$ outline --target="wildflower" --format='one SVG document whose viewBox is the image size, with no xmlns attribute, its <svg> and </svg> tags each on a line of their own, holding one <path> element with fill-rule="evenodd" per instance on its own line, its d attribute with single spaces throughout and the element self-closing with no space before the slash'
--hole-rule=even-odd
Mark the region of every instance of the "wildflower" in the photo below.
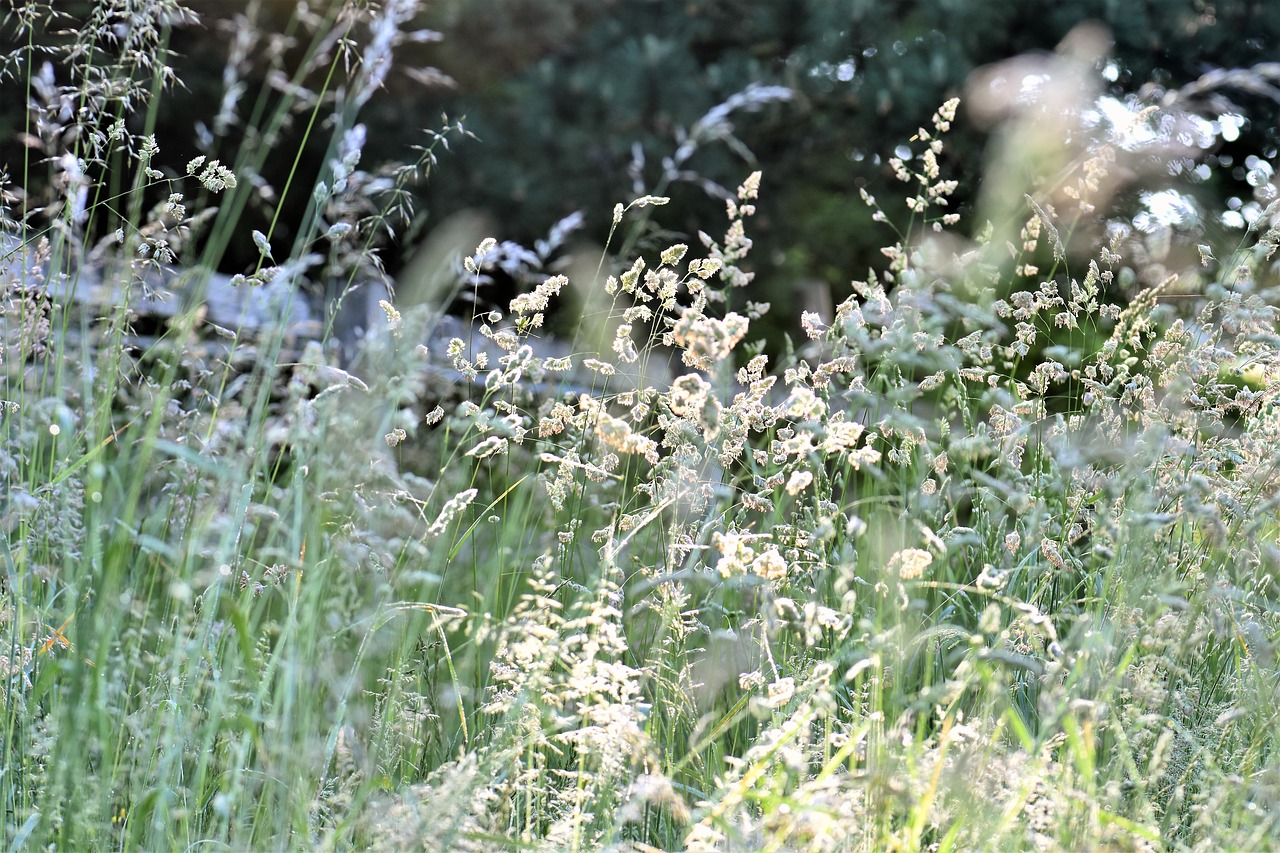
<svg viewBox="0 0 1280 853">
<path fill-rule="evenodd" d="M 689 273 L 703 280 L 707 280 L 720 271 L 723 267 L 723 262 L 716 259 L 709 258 L 707 259 L 696 259 L 690 262 L 689 267 Z"/>
<path fill-rule="evenodd" d="M 380 300 L 378 303 L 379 307 L 383 310 L 389 326 L 392 331 L 398 333 L 402 320 L 401 314 L 391 303 L 386 300 Z"/>
<path fill-rule="evenodd" d="M 595 432 L 606 446 L 620 453 L 640 455 L 652 464 L 657 464 L 659 460 L 657 443 L 652 440 L 633 432 L 629 424 L 604 412 L 599 412 Z"/>
<path fill-rule="evenodd" d="M 788 494 L 794 496 L 805 490 L 813 482 L 813 474 L 808 471 L 796 471 L 790 477 L 785 487 Z"/>
<path fill-rule="evenodd" d="M 641 823 L 647 818 L 650 809 L 661 808 L 667 810 L 673 819 L 679 823 L 687 822 L 690 817 L 690 812 L 682 797 L 677 792 L 671 780 L 664 776 L 649 774 L 645 774 L 636 779 L 627 792 L 622 806 L 618 813 L 619 819 L 624 823 Z"/>
<path fill-rule="evenodd" d="M 616 372 L 616 368 L 611 364 L 597 359 L 589 358 L 582 362 L 583 366 L 592 371 L 600 374 L 604 376 L 613 376 Z"/>
<path fill-rule="evenodd" d="M 767 689 L 767 699 L 765 703 L 768 708 L 775 709 L 785 706 L 793 698 L 795 691 L 795 683 L 792 677 L 784 677 L 769 685 Z"/>
<path fill-rule="evenodd" d="M 715 532 L 712 536 L 712 545 L 722 554 L 716 565 L 716 571 L 723 577 L 745 574 L 753 563 L 757 554 L 750 543 L 756 537 L 746 534 L 731 531 L 725 533 Z"/>
<path fill-rule="evenodd" d="M 479 444 L 467 451 L 466 456 L 481 459 L 496 455 L 507 455 L 509 444 L 508 439 L 500 436 L 490 436 Z"/>
<path fill-rule="evenodd" d="M 1005 535 L 1004 542 L 1004 546 L 1009 553 L 1016 555 L 1021 543 L 1021 538 L 1019 532 L 1015 530 Z"/>
<path fill-rule="evenodd" d="M 838 452 L 845 452 L 856 447 L 864 431 L 863 426 L 859 423 L 840 420 L 827 422 L 826 433 L 821 444 L 821 448 L 825 453 Z"/>
<path fill-rule="evenodd" d="M 519 295 L 510 301 L 509 309 L 520 318 L 529 315 L 537 317 L 549 307 L 551 298 L 559 294 L 568 281 L 567 277 L 560 275 L 547 278 L 537 286 L 532 292 Z M 541 326 L 540 320 L 533 325 Z"/>
<path fill-rule="evenodd" d="M 804 311 L 801 317 L 801 324 L 806 336 L 812 340 L 820 340 L 823 334 L 823 323 L 820 313 L 809 311 Z"/>
<path fill-rule="evenodd" d="M 796 421 L 815 420 L 821 418 L 826 411 L 826 405 L 823 400 L 817 397 L 811 389 L 803 386 L 797 386 L 793 390 L 787 405 L 786 416 Z"/>
<path fill-rule="evenodd" d="M 196 179 L 210 192 L 217 193 L 227 189 L 234 189 L 237 185 L 236 177 L 229 169 L 221 165 L 218 160 L 208 161 L 207 165 L 205 156 L 200 156 L 189 162 L 186 170 L 189 175 L 195 175 L 197 170 L 201 170 Z"/>
<path fill-rule="evenodd" d="M 700 375 L 691 373 L 680 377 L 673 382 L 666 402 L 674 415 L 681 417 L 693 417 L 702 410 L 711 388 L 710 384 Z"/>
<path fill-rule="evenodd" d="M 676 244 L 663 251 L 660 258 L 662 265 L 673 266 L 681 261 L 687 252 L 688 248 L 687 244 Z"/>
<path fill-rule="evenodd" d="M 922 549 L 910 548 L 895 553 L 889 560 L 889 571 L 896 573 L 902 580 L 911 580 L 920 578 L 933 561 L 933 557 L 931 553 Z"/>
<path fill-rule="evenodd" d="M 732 311 L 722 320 L 706 316 L 694 309 L 685 309 L 669 336 L 673 343 L 684 348 L 683 360 L 686 365 L 710 371 L 713 364 L 725 360 L 733 349 L 744 337 L 748 329 L 748 319 Z"/>
<path fill-rule="evenodd" d="M 569 357 L 555 357 L 553 358 L 547 358 L 543 360 L 542 365 L 543 371 L 561 373 L 569 371 L 572 367 L 572 359 Z"/>
<path fill-rule="evenodd" d="M 462 491 L 446 502 L 440 513 L 428 529 L 428 535 L 437 536 L 444 532 L 448 525 L 478 496 L 478 490 L 473 488 Z"/>
<path fill-rule="evenodd" d="M 776 546 L 770 545 L 753 560 L 750 570 L 755 574 L 768 580 L 782 580 L 787 576 L 788 568 L 786 561 L 779 552 Z"/>
<path fill-rule="evenodd" d="M 617 328 L 612 346 L 613 351 L 627 364 L 635 363 L 639 358 L 639 353 L 631 336 L 632 330 L 632 325 L 628 323 L 622 323 Z"/>
<path fill-rule="evenodd" d="M 662 206 L 668 204 L 671 200 L 667 197 L 656 196 L 650 195 L 646 195 L 634 200 L 628 207 L 632 207 L 643 208 L 651 205 L 656 206 Z"/>
<path fill-rule="evenodd" d="M 1053 567 L 1061 570 L 1065 568 L 1065 561 L 1058 547 L 1058 543 L 1053 540 L 1048 538 L 1044 538 L 1041 543 L 1041 551 L 1044 556 L 1050 563 Z"/>
<path fill-rule="evenodd" d="M 951 98 L 942 104 L 936 113 L 933 119 L 934 126 L 939 133 L 946 133 L 950 128 L 950 123 L 953 121 L 960 102 L 960 98 Z"/>
</svg>

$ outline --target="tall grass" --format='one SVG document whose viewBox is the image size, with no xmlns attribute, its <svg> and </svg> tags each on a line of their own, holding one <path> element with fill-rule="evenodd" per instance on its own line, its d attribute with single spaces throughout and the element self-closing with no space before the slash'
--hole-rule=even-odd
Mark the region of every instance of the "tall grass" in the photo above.
<svg viewBox="0 0 1280 853">
<path fill-rule="evenodd" d="M 263 260 L 238 286 L 343 281 L 324 304 L 331 315 L 377 277 L 376 245 L 407 211 L 407 188 L 460 126 L 430 135 L 416 164 L 383 174 L 360 172 L 360 108 L 374 96 L 416 4 L 300 10 L 288 37 L 309 46 L 255 101 L 237 82 L 250 42 L 233 45 L 226 99 L 208 123 L 204 160 L 170 164 L 150 134 L 167 79 L 166 38 L 188 18 L 174 3 L 103 3 L 66 49 L 69 72 L 43 71 L 34 38 L 56 12 L 28 4 L 8 22 L 28 41 L 9 66 L 28 93 L 32 154 L 5 200 L 3 330 L 4 729 L 0 800 L 9 845 L 66 848 L 792 849 L 1253 848 L 1276 845 L 1276 465 L 1276 204 L 1261 210 L 1236 246 L 1202 246 L 1195 264 L 1158 273 L 1125 258 L 1147 250 L 1133 229 L 1093 230 L 1127 156 L 1098 130 L 1025 197 L 1016 221 L 966 225 L 948 206 L 944 140 L 958 105 L 948 101 L 893 167 L 913 193 L 885 257 L 827 317 L 805 314 L 797 348 L 776 362 L 751 344 L 747 229 L 763 179 L 752 173 L 729 202 L 723 237 L 601 262 L 601 282 L 542 275 L 509 304 L 478 313 L 467 336 L 444 333 L 446 300 L 402 310 L 390 299 L 353 365 L 325 341 L 291 342 L 283 330 L 208 329 L 197 301 L 247 205 L 303 191 L 313 200 L 289 248 L 270 230 L 254 236 Z M 315 187 L 265 187 L 260 171 L 289 122 L 332 139 L 326 169 Z M 197 298 L 153 336 L 137 332 L 161 266 L 187 267 Z M 584 290 L 582 334 L 568 354 L 553 352 L 540 330 L 570 285 Z M 462 261 L 452 292 L 478 288 L 502 251 L 488 240 Z M 650 194 L 614 210 L 611 243 L 625 234 L 666 200 Z M 100 279 L 117 302 L 71 297 Z"/>
</svg>

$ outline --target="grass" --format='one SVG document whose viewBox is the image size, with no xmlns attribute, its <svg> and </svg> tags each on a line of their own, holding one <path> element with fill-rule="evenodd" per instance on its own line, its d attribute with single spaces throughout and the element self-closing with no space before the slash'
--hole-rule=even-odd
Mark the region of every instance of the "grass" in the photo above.
<svg viewBox="0 0 1280 853">
<path fill-rule="evenodd" d="M 947 102 L 896 169 L 914 193 L 885 259 L 828 317 L 804 315 L 796 349 L 776 360 L 751 345 L 747 231 L 762 177 L 753 173 L 728 203 L 724 237 L 601 262 L 598 283 L 530 273 L 530 288 L 507 305 L 477 311 L 471 338 L 439 339 L 452 295 L 401 310 L 393 301 L 353 365 L 327 344 L 204 326 L 195 309 L 142 336 L 150 269 L 177 261 L 206 279 L 248 205 L 302 191 L 314 200 L 291 248 L 272 230 L 255 236 L 263 261 L 240 283 L 340 281 L 343 301 L 378 279 L 376 248 L 408 213 L 407 189 L 464 130 L 454 124 L 427 138 L 416 164 L 380 174 L 359 171 L 359 110 L 375 93 L 413 3 L 368 10 L 337 5 L 292 25 L 303 50 L 285 97 L 223 102 L 205 160 L 171 165 L 148 134 L 166 85 L 165 44 L 178 7 L 160 1 L 128 7 L 133 26 L 122 44 L 106 3 L 66 46 L 70 78 L 42 78 L 34 43 L 50 22 L 36 4 L 9 21 L 27 45 L 14 56 L 30 100 L 31 156 L 5 197 L 2 356 L 4 727 L 0 803 L 9 846 L 76 849 L 1076 849 L 1255 848 L 1276 846 L 1277 410 L 1273 204 L 1233 246 L 1202 248 L 1200 261 L 1179 270 L 1144 268 L 1138 231 L 1091 232 L 1125 158 L 1101 134 L 1032 189 L 1016 223 L 964 232 L 937 163 L 958 104 Z M 288 124 L 333 139 L 322 184 L 263 192 L 254 178 Z M 551 354 L 539 330 L 567 286 L 580 288 L 584 333 L 569 355 Z M 128 300 L 101 311 L 65 297 L 70 283 L 98 268 Z M 501 248 L 486 240 L 436 292 L 477 292 Z M 611 243 L 654 212 L 665 200 L 649 195 L 615 209 Z"/>
</svg>

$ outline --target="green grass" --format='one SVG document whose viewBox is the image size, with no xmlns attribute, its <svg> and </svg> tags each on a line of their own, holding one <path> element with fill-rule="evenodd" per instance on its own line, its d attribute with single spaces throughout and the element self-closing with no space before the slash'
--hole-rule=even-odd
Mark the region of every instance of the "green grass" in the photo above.
<svg viewBox="0 0 1280 853">
<path fill-rule="evenodd" d="M 1277 383 L 1271 210 L 1174 300 L 1162 284 L 1125 291 L 1123 281 L 1144 279 L 1117 244 L 1089 247 L 1086 202 L 1028 205 L 1012 255 L 993 236 L 931 244 L 950 189 L 919 155 L 901 168 L 922 193 L 885 262 L 827 317 L 806 317 L 794 351 L 772 360 L 752 350 L 746 267 L 758 172 L 739 189 L 720 242 L 599 261 L 604 281 L 588 282 L 570 373 L 546 351 L 539 330 L 567 282 L 551 277 L 516 302 L 477 314 L 475 339 L 441 346 L 430 337 L 448 300 L 398 310 L 346 370 L 332 347 L 287 341 L 282 331 L 220 337 L 190 311 L 139 343 L 130 311 L 145 310 L 139 259 L 212 268 L 256 191 L 248 180 L 272 150 L 215 141 L 234 180 L 143 152 L 144 138 L 110 128 L 127 113 L 148 126 L 161 99 L 167 22 L 160 3 L 137 12 L 142 42 L 101 60 L 92 26 L 77 37 L 94 86 L 46 96 L 87 99 L 77 132 L 31 126 L 41 148 L 22 168 L 30 208 L 6 208 L 2 397 L 4 716 L 0 809 L 9 846 L 69 849 L 925 849 L 1236 848 L 1276 846 L 1276 591 Z M 352 286 L 373 274 L 375 250 L 406 203 L 404 192 L 460 127 L 430 137 L 415 167 L 389 172 L 381 190 L 341 165 L 370 82 L 342 51 L 381 51 L 371 33 L 406 23 L 373 11 L 372 25 L 334 10 L 296 29 L 307 48 L 295 84 L 323 80 L 313 97 L 248 101 L 242 119 L 270 142 L 290 120 L 333 137 L 330 163 L 314 198 L 291 249 L 264 233 L 261 281 L 314 254 Z M 95 234 L 119 230 L 122 238 L 103 266 L 131 301 L 97 313 L 61 296 Z M 646 196 L 615 211 L 613 229 L 629 248 L 661 198 Z M 483 244 L 442 292 L 476 289 L 493 258 Z M 1086 165 L 1062 164 L 1055 186 L 1073 185 Z M 948 103 L 931 125 L 940 140 L 956 106 Z M 109 81 L 135 81 L 128 99 L 108 95 Z"/>
</svg>

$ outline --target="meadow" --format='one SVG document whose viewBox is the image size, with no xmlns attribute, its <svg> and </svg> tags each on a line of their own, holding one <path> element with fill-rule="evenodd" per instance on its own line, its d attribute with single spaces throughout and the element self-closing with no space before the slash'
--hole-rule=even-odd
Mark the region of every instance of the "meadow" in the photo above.
<svg viewBox="0 0 1280 853">
<path fill-rule="evenodd" d="M 1262 193 L 1234 229 L 1143 230 L 1113 213 L 1131 182 L 1189 155 L 1155 129 L 1201 121 L 1176 101 L 1131 112 L 1125 129 L 1098 122 L 1088 99 L 1029 103 L 1003 125 L 1003 173 L 969 221 L 948 203 L 957 183 L 944 172 L 947 133 L 970 100 L 947 100 L 889 164 L 911 195 L 900 210 L 863 193 L 886 237 L 881 267 L 850 274 L 829 315 L 805 312 L 783 351 L 766 351 L 751 328 L 771 307 L 751 300 L 751 220 L 770 174 L 748 171 L 707 233 L 659 244 L 664 189 L 617 204 L 606 250 L 574 281 L 493 238 L 467 248 L 416 299 L 369 297 L 381 246 L 405 230 L 413 187 L 467 140 L 464 121 L 444 121 L 401 167 L 362 166 L 360 109 L 379 93 L 416 4 L 300 6 L 287 71 L 262 96 L 236 87 L 237 58 L 271 46 L 232 43 L 226 98 L 206 117 L 209 153 L 175 161 L 151 127 L 172 81 L 165 43 L 186 14 L 170 0 L 97 3 L 52 59 L 35 50 L 36 33 L 68 24 L 41 3 L 15 6 L 5 25 L 25 43 L 2 68 L 27 91 L 27 160 L 7 165 L 0 219 L 0 490 L 3 713 L 0 808 L 9 849 L 848 850 L 1264 849 L 1280 846 L 1277 677 L 1280 337 L 1276 336 L 1280 203 Z M 311 340 L 282 325 L 214 324 L 198 298 L 146 325 L 178 268 L 185 294 L 208 287 L 246 206 L 292 193 L 309 197 L 305 220 L 252 234 L 262 259 L 230 285 L 321 295 L 321 329 Z M 307 186 L 265 187 L 260 171 L 288 127 L 331 140 L 322 178 Z M 341 302 L 365 299 L 378 322 L 351 353 L 326 326 Z M 484 304 L 484 282 L 515 264 L 527 286 L 505 304 Z M 112 299 L 77 298 L 90 275 Z M 548 327 L 580 331 L 557 349 Z"/>
</svg>

